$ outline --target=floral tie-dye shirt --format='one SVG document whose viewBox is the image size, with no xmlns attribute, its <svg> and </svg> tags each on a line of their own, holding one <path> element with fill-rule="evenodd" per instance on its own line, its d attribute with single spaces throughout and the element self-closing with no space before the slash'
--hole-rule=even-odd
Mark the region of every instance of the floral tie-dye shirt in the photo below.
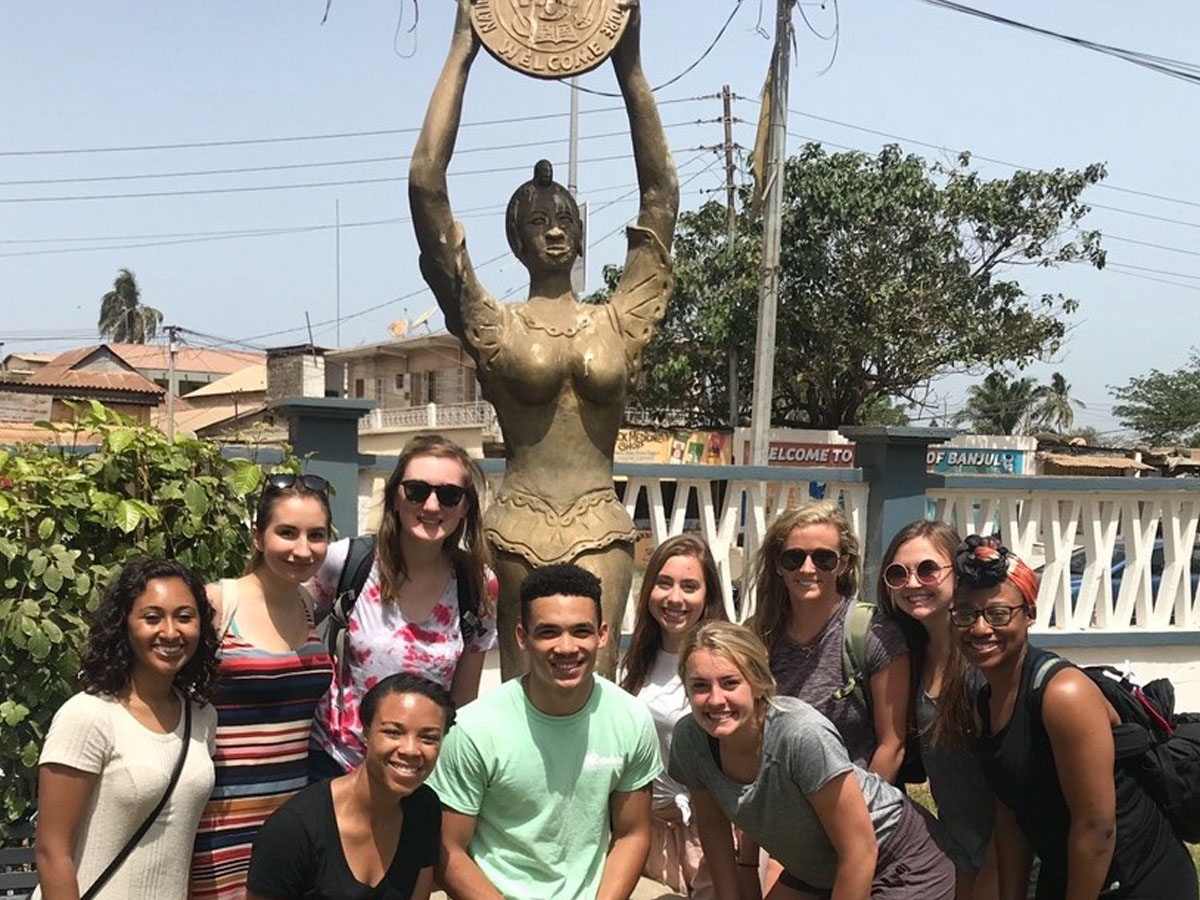
<svg viewBox="0 0 1200 900">
<path fill-rule="evenodd" d="M 464 642 L 459 619 L 457 580 L 453 575 L 425 621 L 411 622 L 396 604 L 381 602 L 378 560 L 375 562 L 354 605 L 345 634 L 343 659 L 336 660 L 332 684 L 317 707 L 310 741 L 348 771 L 362 762 L 364 750 L 359 704 L 366 692 L 383 678 L 401 671 L 422 675 L 449 689 L 460 657 L 466 652 L 484 652 L 496 646 L 495 619 L 480 612 L 482 633 Z M 330 545 L 326 560 L 316 576 L 306 584 L 320 616 L 331 607 L 348 550 L 348 538 Z M 498 590 L 495 574 L 488 570 L 488 590 L 493 610 Z"/>
</svg>

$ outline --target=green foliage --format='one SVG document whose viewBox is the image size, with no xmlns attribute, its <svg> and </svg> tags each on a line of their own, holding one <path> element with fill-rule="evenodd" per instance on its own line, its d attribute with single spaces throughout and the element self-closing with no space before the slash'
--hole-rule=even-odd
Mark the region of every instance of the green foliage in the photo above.
<svg viewBox="0 0 1200 900">
<path fill-rule="evenodd" d="M 862 423 L 865 411 L 883 397 L 920 405 L 918 388 L 936 376 L 977 366 L 1022 365 L 1057 350 L 1066 331 L 1060 317 L 1076 308 L 1077 300 L 1053 292 L 1031 297 L 1012 274 L 1025 266 L 1052 267 L 1074 261 L 1104 266 L 1098 232 L 1076 230 L 1089 209 L 1079 201 L 1084 190 L 1104 178 L 1104 167 L 1096 164 L 1079 171 L 1019 172 L 1007 179 L 985 180 L 970 169 L 966 153 L 952 166 L 933 165 L 890 145 L 875 156 L 857 152 L 827 154 L 818 144 L 808 144 L 786 164 L 772 424 L 823 427 Z M 730 357 L 737 367 L 739 419 L 749 414 L 757 312 L 762 221 L 742 210 L 730 245 L 724 206 L 713 202 L 681 215 L 674 248 L 676 291 L 666 317 L 644 355 L 645 383 L 634 401 L 648 411 L 680 409 L 690 425 L 729 425 Z M 605 275 L 611 290 L 620 272 L 610 269 Z"/>
<path fill-rule="evenodd" d="M 157 309 L 140 303 L 140 291 L 134 275 L 129 269 L 121 268 L 113 284 L 113 289 L 102 295 L 98 326 L 99 335 L 115 341 L 144 344 L 155 336 L 164 315 Z"/>
<path fill-rule="evenodd" d="M 1193 350 L 1189 364 L 1168 373 L 1153 368 L 1148 375 L 1131 378 L 1125 385 L 1110 388 L 1113 397 L 1120 402 L 1113 407 L 1113 413 L 1123 426 L 1137 432 L 1141 438 L 1153 444 L 1181 444 L 1189 446 L 1200 446 L 1200 351 Z"/>
<path fill-rule="evenodd" d="M 161 432 L 123 417 L 93 402 L 77 408 L 77 426 L 43 425 L 59 432 L 59 446 L 26 445 L 0 449 L 0 718 L 0 798 L 3 804 L 0 826 L 27 814 L 33 803 L 37 755 L 54 712 L 75 691 L 87 624 L 107 585 L 126 561 L 142 557 L 175 557 L 208 581 L 240 571 L 250 550 L 249 509 L 263 472 L 256 461 L 224 458 L 218 446 L 180 435 L 170 444 Z M 72 449 L 84 442 L 97 445 L 89 453 Z"/>
<path fill-rule="evenodd" d="M 989 373 L 981 383 L 968 388 L 966 407 L 953 418 L 956 424 L 967 423 L 975 434 L 1007 435 L 1028 433 L 1039 405 L 1047 390 L 1031 378 L 1018 378 L 998 369 Z"/>
</svg>

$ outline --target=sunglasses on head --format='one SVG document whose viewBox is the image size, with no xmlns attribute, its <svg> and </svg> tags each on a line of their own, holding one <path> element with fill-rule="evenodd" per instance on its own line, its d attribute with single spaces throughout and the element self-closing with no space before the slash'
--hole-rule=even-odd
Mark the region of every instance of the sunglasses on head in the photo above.
<svg viewBox="0 0 1200 900">
<path fill-rule="evenodd" d="M 814 567 L 825 572 L 833 571 L 837 566 L 841 558 L 839 553 L 831 549 L 821 548 L 809 551 L 802 548 L 792 548 L 783 551 L 779 554 L 778 561 L 780 566 L 787 571 L 794 571 L 801 568 L 806 560 L 811 557 Z"/>
<path fill-rule="evenodd" d="M 299 475 L 287 472 L 279 472 L 266 477 L 268 487 L 277 490 L 287 490 L 299 484 L 305 490 L 323 494 L 327 492 L 330 483 L 323 477 L 309 474 Z"/>
<path fill-rule="evenodd" d="M 914 568 L 895 562 L 884 568 L 883 579 L 886 586 L 893 589 L 901 589 L 909 583 L 910 577 L 914 575 L 920 585 L 931 586 L 939 583 L 944 576 L 943 572 L 950 569 L 951 565 L 943 565 L 932 559 L 925 559 L 918 563 Z"/>
<path fill-rule="evenodd" d="M 444 484 L 432 485 L 424 480 L 411 479 L 400 482 L 404 490 L 405 499 L 415 503 L 424 503 L 432 493 L 436 494 L 439 505 L 443 507 L 452 507 L 460 503 L 466 494 L 466 488 L 453 484 Z"/>
</svg>

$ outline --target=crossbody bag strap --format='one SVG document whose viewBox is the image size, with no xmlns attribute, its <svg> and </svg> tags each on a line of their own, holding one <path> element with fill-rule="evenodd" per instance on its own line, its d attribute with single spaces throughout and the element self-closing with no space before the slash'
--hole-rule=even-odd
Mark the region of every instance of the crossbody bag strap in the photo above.
<svg viewBox="0 0 1200 900">
<path fill-rule="evenodd" d="M 183 697 L 185 723 L 182 748 L 164 793 L 155 807 L 106 868 L 80 898 L 80 900 L 92 900 L 108 881 L 142 839 L 162 811 L 173 792 L 180 778 L 187 757 L 190 742 L 192 722 L 192 712 L 191 703 L 188 698 Z"/>
</svg>

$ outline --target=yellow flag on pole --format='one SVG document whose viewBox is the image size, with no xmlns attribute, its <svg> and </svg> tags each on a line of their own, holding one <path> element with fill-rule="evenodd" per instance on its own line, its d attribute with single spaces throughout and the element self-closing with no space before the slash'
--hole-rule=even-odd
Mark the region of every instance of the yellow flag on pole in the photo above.
<svg viewBox="0 0 1200 900">
<path fill-rule="evenodd" d="M 773 91 L 773 78 L 775 67 L 775 61 L 773 52 L 761 94 L 761 104 L 751 162 L 753 178 L 753 190 L 750 207 L 751 214 L 756 216 L 760 212 L 766 189 L 767 157 L 771 108 L 771 98 Z"/>
</svg>

